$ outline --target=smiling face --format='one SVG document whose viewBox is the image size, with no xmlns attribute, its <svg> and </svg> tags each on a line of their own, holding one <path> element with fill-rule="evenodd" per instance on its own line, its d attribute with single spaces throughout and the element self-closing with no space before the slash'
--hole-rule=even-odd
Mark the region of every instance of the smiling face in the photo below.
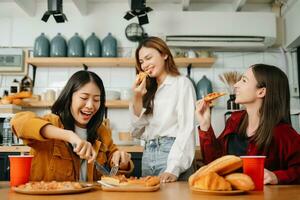
<svg viewBox="0 0 300 200">
<path fill-rule="evenodd" d="M 93 82 L 89 82 L 82 87 L 80 89 L 73 93 L 72 98 L 71 108 L 70 109 L 76 125 L 80 127 L 85 128 L 88 123 L 98 110 L 100 107 L 100 90 L 97 85 Z"/>
<path fill-rule="evenodd" d="M 166 60 L 168 56 L 160 54 L 160 52 L 153 48 L 142 47 L 139 52 L 139 62 L 141 66 L 141 69 L 147 73 L 150 77 L 153 77 L 157 78 L 166 75 L 165 66 L 165 60 Z"/>
<path fill-rule="evenodd" d="M 260 101 L 264 98 L 266 90 L 266 88 L 258 88 L 257 85 L 258 84 L 256 79 L 253 73 L 252 68 L 249 68 L 244 74 L 241 79 L 240 81 L 239 81 L 234 85 L 236 94 L 236 98 L 235 102 L 238 103 L 246 105 L 249 104 L 254 103 L 258 101 Z"/>
</svg>

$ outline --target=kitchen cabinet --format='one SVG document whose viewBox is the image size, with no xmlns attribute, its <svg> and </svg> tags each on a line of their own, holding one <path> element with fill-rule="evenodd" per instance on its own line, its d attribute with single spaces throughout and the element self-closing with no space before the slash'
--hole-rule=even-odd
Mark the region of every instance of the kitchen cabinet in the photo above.
<svg viewBox="0 0 300 200">
<path fill-rule="evenodd" d="M 9 162 L 8 155 L 18 155 L 21 153 L 13 152 L 6 153 L 8 152 L 2 153 L 4 152 L 0 152 L 0 181 L 8 181 L 9 179 L 9 172 L 10 174 L 9 166 Z"/>
<path fill-rule="evenodd" d="M 15 155 L 26 154 L 30 151 L 30 147 L 26 146 L 0 146 L 0 181 L 9 180 L 9 164 L 8 155 Z M 133 171 L 131 175 L 133 176 L 140 177 L 141 175 L 141 166 L 143 151 L 143 147 L 141 146 L 118 146 L 119 150 L 126 151 L 131 153 L 131 158 L 135 166 Z"/>
</svg>

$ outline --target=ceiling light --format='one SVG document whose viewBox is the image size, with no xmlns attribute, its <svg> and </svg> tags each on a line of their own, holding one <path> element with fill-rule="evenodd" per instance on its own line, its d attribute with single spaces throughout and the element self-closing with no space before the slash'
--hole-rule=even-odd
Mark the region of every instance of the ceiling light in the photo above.
<svg viewBox="0 0 300 200">
<path fill-rule="evenodd" d="M 63 12 L 63 8 L 62 3 L 63 5 L 63 0 L 48 0 L 48 9 L 44 14 L 41 20 L 45 22 L 47 22 L 50 16 L 53 15 L 54 18 L 57 23 L 63 23 L 68 20 Z"/>
<path fill-rule="evenodd" d="M 123 17 L 127 20 L 129 20 L 135 17 L 135 15 L 138 19 L 140 25 L 146 24 L 150 23 L 149 22 L 148 18 L 147 13 L 153 10 L 152 8 L 148 7 L 146 7 L 146 0 L 129 0 L 130 8 L 131 10 L 126 12 L 126 15 Z"/>
</svg>

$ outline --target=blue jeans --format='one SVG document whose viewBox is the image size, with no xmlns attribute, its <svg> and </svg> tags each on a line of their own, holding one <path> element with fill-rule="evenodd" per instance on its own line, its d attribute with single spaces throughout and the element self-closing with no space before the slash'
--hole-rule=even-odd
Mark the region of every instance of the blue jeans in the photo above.
<svg viewBox="0 0 300 200">
<path fill-rule="evenodd" d="M 147 141 L 146 140 L 145 148 L 142 159 L 142 176 L 155 176 L 159 175 L 165 171 L 167 166 L 167 163 L 168 155 L 174 142 L 175 138 L 173 137 L 161 137 L 154 139 Z"/>
</svg>

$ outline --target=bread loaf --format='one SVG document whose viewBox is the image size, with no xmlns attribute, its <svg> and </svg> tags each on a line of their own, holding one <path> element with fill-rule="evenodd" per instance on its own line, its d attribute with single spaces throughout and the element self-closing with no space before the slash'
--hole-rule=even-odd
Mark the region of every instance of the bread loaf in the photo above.
<svg viewBox="0 0 300 200">
<path fill-rule="evenodd" d="M 237 169 L 241 167 L 242 167 L 242 162 L 241 158 L 238 157 L 233 155 L 228 155 L 221 157 L 204 166 L 197 170 L 194 174 L 189 177 L 189 185 L 193 185 L 195 180 L 199 178 L 199 177 L 208 173 L 209 172 L 215 172 L 220 175 L 224 175 L 236 170 Z"/>
<path fill-rule="evenodd" d="M 225 180 L 227 180 L 232 186 L 235 189 L 247 191 L 253 190 L 255 187 L 255 185 L 252 179 L 248 175 L 241 173 L 233 173 L 226 176 L 225 175 Z"/>
<path fill-rule="evenodd" d="M 232 191 L 231 184 L 222 177 L 217 174 L 218 173 L 213 172 L 209 172 L 206 174 L 201 176 L 196 180 L 195 181 L 193 186 L 196 188 L 204 190 L 225 191 Z"/>
<path fill-rule="evenodd" d="M 204 174 L 211 171 L 214 172 L 215 172 L 220 175 L 224 175 L 234 171 L 242 167 L 242 162 L 241 158 L 238 157 L 233 155 L 225 155 L 227 156 L 223 156 L 215 160 L 208 164 L 206 168 L 201 171 L 201 174 Z"/>
</svg>

